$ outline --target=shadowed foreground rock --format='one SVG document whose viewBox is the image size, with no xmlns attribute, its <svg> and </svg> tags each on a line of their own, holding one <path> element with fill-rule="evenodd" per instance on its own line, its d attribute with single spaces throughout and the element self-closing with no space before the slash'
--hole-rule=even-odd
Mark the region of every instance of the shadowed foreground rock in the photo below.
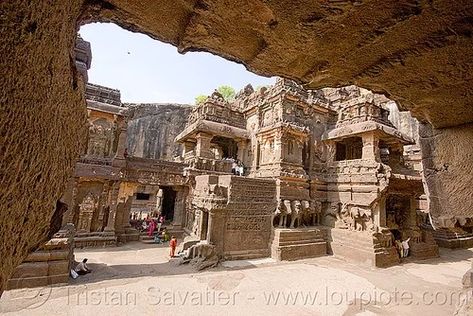
<svg viewBox="0 0 473 316">
<path fill-rule="evenodd" d="M 456 1 L 358 1 L 350 2 L 302 1 L 263 2 L 254 0 L 244 1 L 179 1 L 99 0 L 51 2 L 13 0 L 0 3 L 2 25 L 0 51 L 3 58 L 0 65 L 1 101 L 0 130 L 1 139 L 0 196 L 0 225 L 1 229 L 0 294 L 15 267 L 46 238 L 55 203 L 60 197 L 81 149 L 86 129 L 83 89 L 74 64 L 73 49 L 78 25 L 85 22 L 112 21 L 130 30 L 142 32 L 178 47 L 179 51 L 206 50 L 245 64 L 249 69 L 261 74 L 286 76 L 307 83 L 312 88 L 334 85 L 356 84 L 389 95 L 425 124 L 431 124 L 422 145 L 433 150 L 425 156 L 424 165 L 433 171 L 427 174 L 427 191 L 430 196 L 432 215 L 450 217 L 453 224 L 456 216 L 471 215 L 473 200 L 473 175 L 469 171 L 473 153 L 473 112 L 471 108 L 473 92 L 473 40 L 473 4 L 470 0 Z"/>
</svg>

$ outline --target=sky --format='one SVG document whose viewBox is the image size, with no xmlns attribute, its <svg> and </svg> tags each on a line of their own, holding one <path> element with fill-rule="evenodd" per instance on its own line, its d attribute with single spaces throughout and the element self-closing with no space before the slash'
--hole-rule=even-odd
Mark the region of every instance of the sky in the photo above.
<svg viewBox="0 0 473 316">
<path fill-rule="evenodd" d="M 160 42 L 142 34 L 129 32 L 114 24 L 102 23 L 95 23 L 82 26 L 79 32 L 83 39 L 91 43 L 92 55 L 92 63 L 89 72 L 89 82 L 120 90 L 122 102 L 139 103 L 184 103 L 193 104 L 196 96 L 201 94 L 210 95 L 219 85 L 229 85 L 238 91 L 250 82 L 254 87 L 275 83 L 275 78 L 267 78 L 256 75 L 246 70 L 244 66 L 224 59 L 209 53 L 197 52 L 189 52 L 184 55 L 178 53 L 174 46 Z"/>
</svg>

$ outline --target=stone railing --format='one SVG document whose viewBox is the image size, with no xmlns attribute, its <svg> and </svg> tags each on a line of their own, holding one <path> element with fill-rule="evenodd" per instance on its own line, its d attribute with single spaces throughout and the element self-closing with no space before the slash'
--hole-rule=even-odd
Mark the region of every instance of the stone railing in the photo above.
<svg viewBox="0 0 473 316">
<path fill-rule="evenodd" d="M 112 89 L 107 87 L 88 83 L 86 87 L 85 95 L 87 100 L 96 101 L 117 106 L 122 106 L 121 101 L 120 91 L 116 89 Z"/>
<path fill-rule="evenodd" d="M 212 171 L 223 173 L 231 173 L 232 165 L 232 161 L 228 160 L 219 160 L 207 158 L 197 157 L 188 157 L 184 162 L 189 165 L 192 169 Z"/>
<path fill-rule="evenodd" d="M 95 157 L 85 156 L 86 157 L 82 157 L 77 161 L 80 163 L 88 164 L 103 165 L 111 166 L 112 164 L 112 158 Z"/>
</svg>

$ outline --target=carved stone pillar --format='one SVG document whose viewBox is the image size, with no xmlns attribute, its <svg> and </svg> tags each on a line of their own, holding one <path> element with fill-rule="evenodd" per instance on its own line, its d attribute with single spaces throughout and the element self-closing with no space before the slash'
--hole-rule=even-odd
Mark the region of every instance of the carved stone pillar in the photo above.
<svg viewBox="0 0 473 316">
<path fill-rule="evenodd" d="M 364 134 L 362 137 L 363 144 L 362 155 L 362 159 L 374 160 L 379 162 L 381 161 L 380 156 L 379 146 L 379 142 L 378 138 L 373 134 L 375 133 L 367 133 L 369 134 Z"/>
<path fill-rule="evenodd" d="M 127 139 L 127 123 L 125 119 L 122 119 L 117 121 L 119 132 L 117 150 L 113 161 L 113 165 L 122 167 L 126 165 L 125 161 L 126 157 L 124 156 L 126 156 L 125 151 L 126 153 Z"/>
<path fill-rule="evenodd" d="M 242 140 L 237 143 L 238 152 L 237 153 L 237 159 L 238 159 L 244 163 L 246 166 L 247 162 L 247 142 L 246 140 Z"/>
<path fill-rule="evenodd" d="M 139 185 L 135 183 L 123 182 L 120 185 L 118 194 L 116 211 L 115 218 L 115 231 L 118 233 L 123 233 L 127 228 L 132 226 L 129 225 L 129 215 L 131 207 L 132 201 L 132 197 L 138 186 Z"/>
<path fill-rule="evenodd" d="M 195 154 L 197 157 L 208 158 L 213 158 L 212 154 L 210 150 L 210 142 L 212 138 L 212 136 L 204 133 L 198 133 L 196 137 L 197 141 L 195 149 Z"/>
<path fill-rule="evenodd" d="M 174 209 L 173 226 L 177 228 L 180 228 L 184 226 L 185 212 L 185 205 L 187 193 L 187 188 L 183 187 L 173 187 L 173 189 L 178 192 L 176 192 L 176 196 Z"/>
<path fill-rule="evenodd" d="M 107 225 L 104 230 L 107 234 L 111 234 L 114 235 L 115 233 L 115 224 L 118 201 L 118 200 L 120 185 L 120 184 L 121 183 L 117 182 L 113 184 L 109 194 L 109 204 L 110 206 L 108 218 Z"/>
<path fill-rule="evenodd" d="M 284 148 L 288 145 L 286 144 L 288 143 L 284 144 L 282 139 L 282 135 L 279 131 L 275 136 L 274 141 L 274 151 L 273 156 L 274 154 L 274 160 L 277 162 L 281 162 L 283 161 L 285 157 L 284 156 Z"/>
<path fill-rule="evenodd" d="M 215 215 L 215 213 L 209 211 L 208 214 L 207 234 L 207 239 L 206 239 L 208 243 L 212 243 L 214 241 L 213 230 L 214 223 L 213 223 Z"/>
<path fill-rule="evenodd" d="M 100 196 L 99 196 L 97 212 L 96 216 L 94 216 L 93 221 L 91 228 L 91 231 L 101 231 L 101 230 L 104 225 L 103 221 L 104 219 L 104 210 L 107 204 L 108 195 L 109 187 L 109 182 L 105 182 L 102 187 L 102 191 Z"/>
<path fill-rule="evenodd" d="M 156 196 L 156 209 L 158 213 L 161 213 L 162 211 L 163 193 L 163 189 L 159 188 L 157 191 Z"/>
</svg>

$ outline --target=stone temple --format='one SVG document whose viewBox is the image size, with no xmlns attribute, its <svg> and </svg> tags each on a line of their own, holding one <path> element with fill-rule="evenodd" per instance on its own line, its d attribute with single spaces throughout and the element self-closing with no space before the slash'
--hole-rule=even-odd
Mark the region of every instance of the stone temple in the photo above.
<svg viewBox="0 0 473 316">
<path fill-rule="evenodd" d="M 382 267 L 398 264 L 393 245 L 407 237 L 412 247 L 406 265 L 389 267 L 389 271 L 421 269 L 420 259 L 439 255 L 449 269 L 459 260 L 470 266 L 469 261 L 444 248 L 471 247 L 473 219 L 473 110 L 473 1 L 355 0 L 274 1 L 196 0 L 186 1 L 94 0 L 46 1 L 9 0 L 1 2 L 0 82 L 0 295 L 8 288 L 67 282 L 75 247 L 130 246 L 129 240 L 144 239 L 134 228 L 136 220 L 160 212 L 166 215 L 168 229 L 185 237 L 190 260 L 208 266 L 232 258 L 271 257 L 282 260 L 333 254 L 349 261 Z M 275 86 L 256 91 L 247 86 L 234 102 L 226 103 L 216 93 L 197 107 L 172 104 L 122 104 L 118 90 L 86 83 L 91 60 L 90 45 L 76 37 L 80 25 L 96 22 L 110 22 L 173 45 L 179 52 L 206 51 L 239 63 L 258 75 L 283 77 Z M 420 292 L 423 282 L 412 273 L 402 283 L 414 284 Z M 463 285 L 472 289 L 473 268 L 464 275 Z M 370 269 L 378 280 L 384 276 L 382 269 Z M 337 258 L 321 257 L 307 260 L 336 262 Z M 426 282 L 448 275 L 435 271 Z M 290 263 L 311 275 L 301 261 Z M 450 283 L 459 284 L 460 273 Z M 319 278 L 311 278 L 312 284 L 319 284 Z"/>
<path fill-rule="evenodd" d="M 60 202 L 63 212 L 60 232 L 19 266 L 8 284 L 9 288 L 66 282 L 73 257 L 73 248 L 114 246 L 131 241 L 145 239 L 133 224 L 142 219 L 163 215 L 166 219 L 165 226 L 174 234 L 185 238 L 186 247 L 192 247 L 191 259 L 198 259 L 201 267 L 212 265 L 219 261 L 271 257 L 277 260 L 295 260 L 332 254 L 358 264 L 376 267 L 388 267 L 402 262 L 395 242 L 410 239 L 410 257 L 414 261 L 438 256 L 440 246 L 453 248 L 473 246 L 473 233 L 471 224 L 453 229 L 436 229 L 429 214 L 423 182 L 417 121 L 406 111 L 399 111 L 396 103 L 382 95 L 354 86 L 308 90 L 291 80 L 278 79 L 276 84 L 256 90 L 250 85 L 241 90 L 233 101 L 228 102 L 216 91 L 199 105 L 165 104 L 125 104 L 121 102 L 120 91 L 90 83 L 86 84 L 88 123 L 87 147 L 76 164 L 74 173 Z M 90 44 L 78 37 L 76 43 L 76 64 L 85 82 L 91 59 Z M 50 260 L 52 252 L 57 255 L 55 260 Z"/>
</svg>

